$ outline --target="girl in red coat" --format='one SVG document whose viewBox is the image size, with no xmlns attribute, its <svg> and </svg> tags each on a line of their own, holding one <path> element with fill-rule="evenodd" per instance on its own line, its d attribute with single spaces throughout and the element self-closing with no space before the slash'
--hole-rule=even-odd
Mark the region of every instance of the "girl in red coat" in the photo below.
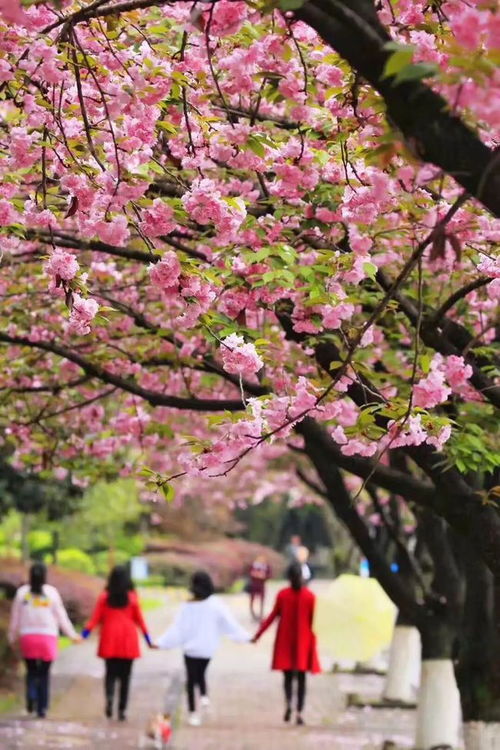
<svg viewBox="0 0 500 750">
<path fill-rule="evenodd" d="M 118 718 L 124 721 L 128 699 L 129 685 L 133 660 L 140 656 L 137 628 L 141 630 L 150 648 L 151 642 L 135 592 L 127 568 L 123 566 L 116 566 L 110 573 L 106 589 L 99 597 L 92 616 L 81 635 L 86 639 L 97 624 L 101 626 L 98 654 L 106 662 L 105 679 L 105 713 L 108 718 L 112 717 L 115 688 L 115 683 L 119 682 Z"/>
<path fill-rule="evenodd" d="M 315 603 L 315 595 L 303 585 L 301 565 L 295 562 L 288 570 L 289 587 L 279 592 L 272 612 L 263 622 L 253 639 L 255 643 L 278 616 L 279 622 L 274 647 L 272 669 L 284 672 L 284 689 L 286 705 L 284 721 L 287 722 L 291 719 L 293 683 L 297 680 L 297 709 L 296 724 L 304 724 L 302 713 L 304 706 L 306 687 L 306 672 L 317 673 L 321 671 L 316 649 L 316 638 L 312 628 Z"/>
</svg>

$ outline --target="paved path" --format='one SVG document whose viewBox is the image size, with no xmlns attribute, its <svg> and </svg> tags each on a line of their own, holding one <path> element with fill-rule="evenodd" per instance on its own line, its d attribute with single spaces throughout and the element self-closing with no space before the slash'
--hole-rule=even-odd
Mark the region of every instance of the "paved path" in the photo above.
<svg viewBox="0 0 500 750">
<path fill-rule="evenodd" d="M 201 728 L 187 728 L 184 696 L 178 701 L 181 682 L 181 658 L 179 653 L 146 651 L 134 670 L 128 725 L 105 720 L 102 714 L 102 663 L 95 656 L 95 640 L 63 651 L 54 671 L 54 700 L 49 720 L 42 721 L 13 717 L 0 722 L 0 750 L 34 750 L 38 748 L 84 748 L 90 750 L 126 750 L 139 747 L 144 725 L 151 714 L 163 708 L 165 701 L 172 706 L 177 702 L 180 708 L 172 750 L 266 750 L 275 746 L 282 750 L 324 748 L 330 750 L 379 750 L 386 739 L 395 740 L 400 748 L 410 748 L 414 717 L 411 711 L 370 709 L 344 709 L 346 692 L 380 695 L 382 682 L 378 677 L 324 674 L 309 678 L 305 716 L 308 726 L 285 725 L 282 720 L 283 706 L 280 674 L 269 670 L 273 632 L 268 632 L 257 645 L 224 643 L 208 670 L 208 682 L 212 705 Z M 152 633 L 159 634 L 177 604 L 165 597 L 165 607 L 146 613 Z M 253 630 L 247 612 L 246 596 L 227 597 L 228 603 L 244 625 Z M 328 667 L 328 656 L 323 656 L 323 664 Z"/>
</svg>

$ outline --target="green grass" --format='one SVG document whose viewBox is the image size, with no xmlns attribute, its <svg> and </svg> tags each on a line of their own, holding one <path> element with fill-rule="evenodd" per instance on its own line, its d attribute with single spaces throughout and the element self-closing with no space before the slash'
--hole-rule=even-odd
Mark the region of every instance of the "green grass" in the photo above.
<svg viewBox="0 0 500 750">
<path fill-rule="evenodd" d="M 61 651 L 67 648 L 71 645 L 72 645 L 72 642 L 70 638 L 66 636 L 59 636 L 58 641 L 58 646 L 60 651 Z"/>
<path fill-rule="evenodd" d="M 148 596 L 140 596 L 140 603 L 141 607 L 144 612 L 152 611 L 162 607 L 164 605 L 164 601 L 159 598 Z"/>
<path fill-rule="evenodd" d="M 0 715 L 4 714 L 11 713 L 17 708 L 19 704 L 19 700 L 18 696 L 14 693 L 0 693 Z"/>
</svg>

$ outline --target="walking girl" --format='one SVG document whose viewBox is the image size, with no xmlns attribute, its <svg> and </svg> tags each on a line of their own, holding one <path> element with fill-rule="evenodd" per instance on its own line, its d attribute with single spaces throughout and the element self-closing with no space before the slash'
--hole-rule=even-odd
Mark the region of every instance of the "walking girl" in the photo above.
<svg viewBox="0 0 500 750">
<path fill-rule="evenodd" d="M 188 723 L 192 726 L 199 726 L 202 720 L 196 710 L 195 688 L 199 689 L 201 706 L 207 707 L 209 703 L 205 674 L 209 663 L 216 651 L 222 635 L 226 635 L 235 641 L 250 642 L 250 635 L 243 629 L 218 597 L 214 596 L 214 588 L 212 580 L 206 572 L 198 571 L 192 576 L 190 590 L 193 598 L 181 607 L 172 625 L 156 642 L 156 647 L 166 649 L 179 647 L 183 649 L 187 680 L 186 685 L 189 712 Z"/>
<path fill-rule="evenodd" d="M 265 591 L 266 583 L 271 576 L 271 569 L 264 556 L 260 555 L 255 560 L 250 567 L 249 574 L 248 591 L 250 598 L 250 611 L 252 618 L 260 622 L 263 617 L 265 597 Z M 256 615 L 254 608 L 255 600 L 259 600 L 259 611 Z"/>
<path fill-rule="evenodd" d="M 50 668 L 57 655 L 59 629 L 76 643 L 81 640 L 70 621 L 57 589 L 46 583 L 47 571 L 44 564 L 37 562 L 30 567 L 29 584 L 21 586 L 17 591 L 12 607 L 8 639 L 12 645 L 19 639 L 20 649 L 26 665 L 26 705 L 28 713 L 36 712 L 39 718 L 45 718 L 49 705 Z"/>
<path fill-rule="evenodd" d="M 288 570 L 289 587 L 280 591 L 277 596 L 273 610 L 263 622 L 252 640 L 255 643 L 274 621 L 279 618 L 278 627 L 275 640 L 272 669 L 283 671 L 284 677 L 285 710 L 284 721 L 289 722 L 291 718 L 294 682 L 297 688 L 296 713 L 296 723 L 300 725 L 304 723 L 302 715 L 304 707 L 306 691 L 306 672 L 317 673 L 321 671 L 316 648 L 316 638 L 312 628 L 315 604 L 315 596 L 303 583 L 301 563 L 293 563 Z"/>
<path fill-rule="evenodd" d="M 151 648 L 151 641 L 128 570 L 125 566 L 116 566 L 110 573 L 105 591 L 99 596 L 93 614 L 81 634 L 85 639 L 96 626 L 100 625 L 100 634 L 98 656 L 105 660 L 105 677 L 104 681 L 105 697 L 105 716 L 112 718 L 116 684 L 119 684 L 118 709 L 118 718 L 123 722 L 126 718 L 130 680 L 133 661 L 140 656 L 139 642 L 137 628 L 141 630 L 147 643 Z"/>
</svg>

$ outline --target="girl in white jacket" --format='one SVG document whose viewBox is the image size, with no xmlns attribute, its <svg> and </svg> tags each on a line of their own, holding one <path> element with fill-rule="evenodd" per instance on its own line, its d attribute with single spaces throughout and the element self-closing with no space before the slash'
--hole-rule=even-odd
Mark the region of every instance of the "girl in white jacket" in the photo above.
<svg viewBox="0 0 500 750">
<path fill-rule="evenodd" d="M 49 673 L 51 665 L 57 655 L 57 638 L 60 630 L 75 642 L 81 640 L 70 621 L 57 589 L 46 584 L 46 567 L 41 563 L 34 563 L 30 570 L 30 583 L 22 586 L 18 589 L 12 606 L 8 638 L 12 645 L 19 639 L 20 649 L 26 664 L 26 697 L 27 709 L 30 714 L 35 710 L 40 718 L 45 717 L 49 702 Z"/>
<path fill-rule="evenodd" d="M 172 625 L 155 643 L 158 648 L 170 648 L 179 647 L 183 649 L 187 678 L 186 682 L 190 725 L 198 727 L 201 723 L 200 717 L 196 712 L 195 687 L 199 688 L 201 706 L 209 706 L 205 676 L 206 669 L 219 644 L 221 636 L 226 635 L 235 641 L 249 642 L 251 637 L 247 631 L 241 627 L 220 599 L 214 595 L 214 587 L 210 575 L 200 570 L 193 575 L 190 588 L 193 598 L 181 607 Z"/>
</svg>

